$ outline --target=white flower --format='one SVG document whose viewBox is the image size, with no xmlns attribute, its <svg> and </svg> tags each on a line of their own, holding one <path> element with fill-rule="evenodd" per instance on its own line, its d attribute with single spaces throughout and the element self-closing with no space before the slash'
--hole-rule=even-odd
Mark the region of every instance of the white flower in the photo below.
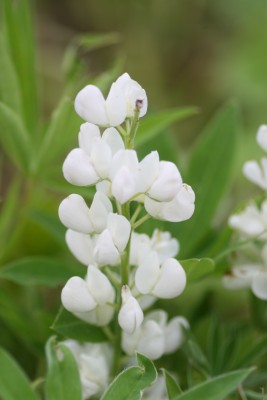
<svg viewBox="0 0 267 400">
<path fill-rule="evenodd" d="M 144 390 L 142 400 L 168 400 L 169 398 L 167 394 L 165 379 L 163 376 L 158 376 L 158 377 L 155 383 L 150 387 Z"/>
<path fill-rule="evenodd" d="M 182 317 L 175 317 L 168 323 L 167 321 L 168 317 L 166 312 L 161 310 L 157 310 L 146 315 L 142 324 L 133 334 L 128 334 L 123 331 L 122 340 L 122 347 L 126 354 L 133 355 L 135 351 L 137 351 L 145 355 L 149 358 L 153 360 L 160 358 L 163 354 L 167 354 L 173 352 L 179 348 L 183 342 L 184 339 L 183 328 L 189 329 L 188 322 Z"/>
<path fill-rule="evenodd" d="M 159 202 L 152 199 L 146 196 L 144 204 L 146 210 L 148 214 L 155 218 L 172 222 L 180 222 L 189 219 L 193 214 L 195 207 L 195 195 L 191 187 L 185 184 L 184 183 L 176 196 L 172 201 L 168 202 Z"/>
<path fill-rule="evenodd" d="M 263 300 L 267 300 L 267 245 L 265 245 L 262 250 L 261 255 L 262 259 L 262 263 L 254 263 L 238 265 L 232 268 L 231 274 L 225 275 L 223 279 L 223 283 L 226 288 L 235 290 L 236 289 L 250 288 L 255 296 Z"/>
<path fill-rule="evenodd" d="M 119 324 L 123 331 L 129 334 L 135 333 L 135 330 L 139 328 L 142 322 L 144 317 L 143 312 L 137 300 L 133 297 L 131 292 L 128 286 L 124 285 L 121 292 L 122 300 L 122 306 L 119 313 L 118 318 Z"/>
<path fill-rule="evenodd" d="M 106 276 L 102 272 L 92 265 L 90 265 L 85 279 L 76 276 L 69 279 L 62 291 L 61 298 L 63 306 L 68 310 L 84 321 L 101 326 L 107 325 L 112 319 L 114 312 L 113 308 L 107 303 L 113 303 L 115 299 L 115 292 L 113 287 Z"/>
<path fill-rule="evenodd" d="M 171 234 L 168 232 L 162 232 L 156 228 L 153 233 L 151 238 L 145 234 L 139 234 L 135 232 L 132 233 L 131 239 L 130 260 L 130 264 L 133 265 L 138 266 L 147 255 L 153 251 L 157 253 L 160 264 L 169 258 L 174 257 L 178 254 L 179 248 L 179 244 L 177 239 L 171 237 Z"/>
<path fill-rule="evenodd" d="M 151 294 L 157 297 L 169 299 L 176 297 L 182 293 L 186 285 L 186 275 L 183 268 L 176 259 L 170 258 L 164 261 L 161 266 L 156 252 L 151 252 L 143 261 L 137 269 L 135 276 L 135 284 L 138 291 L 143 294 Z"/>
<path fill-rule="evenodd" d="M 238 214 L 232 215 L 229 219 L 229 224 L 232 228 L 237 230 L 249 237 L 259 235 L 264 232 L 267 228 L 267 202 L 266 200 L 261 204 L 261 208 L 259 209 L 256 204 L 249 204 L 243 211 Z M 267 233 L 260 235 L 259 239 L 266 240 L 267 236 Z"/>
<path fill-rule="evenodd" d="M 106 228 L 108 215 L 112 212 L 112 205 L 109 199 L 105 194 L 100 192 L 96 192 L 92 203 L 89 209 L 81 195 L 72 194 L 62 201 L 59 207 L 59 217 L 61 221 L 66 227 L 81 233 L 100 233 Z"/>
<path fill-rule="evenodd" d="M 267 190 L 267 158 L 262 158 L 260 162 L 260 165 L 255 161 L 254 160 L 246 162 L 243 167 L 243 172 L 246 178 L 248 179 L 252 182 L 257 185 L 264 190 Z"/>
<path fill-rule="evenodd" d="M 75 100 L 75 109 L 78 115 L 88 122 L 101 126 L 117 126 L 123 123 L 127 116 L 132 118 L 136 109 L 140 110 L 139 116 L 141 117 L 146 114 L 147 108 L 147 97 L 145 92 L 137 82 L 131 79 L 129 75 L 126 73 L 120 77 L 112 85 L 106 100 L 100 90 L 95 85 L 88 85 L 79 92 Z"/>
<path fill-rule="evenodd" d="M 85 400 L 96 395 L 98 396 L 102 394 L 108 385 L 112 361 L 112 350 L 109 344 L 105 343 L 98 344 L 94 343 L 79 344 L 79 343 L 73 340 L 67 340 L 62 343 L 70 349 L 73 354 L 78 366 L 82 386 L 83 398 Z"/>
<path fill-rule="evenodd" d="M 69 249 L 73 255 L 78 261 L 87 266 L 95 263 L 94 253 L 96 237 L 81 233 L 68 229 L 66 233 L 65 238 L 67 245 Z"/>
<path fill-rule="evenodd" d="M 157 151 L 153 151 L 148 155 L 139 163 L 138 180 L 138 184 L 139 192 L 145 194 L 150 198 L 162 202 L 167 202 L 173 200 L 178 193 L 181 188 L 182 184 L 182 179 L 179 171 L 175 164 L 171 162 L 167 161 L 159 161 L 159 156 Z"/>
<path fill-rule="evenodd" d="M 119 134 L 115 128 L 109 128 L 105 130 L 102 136 L 101 136 L 99 128 L 94 125 L 89 123 L 81 124 L 79 135 L 79 148 L 76 148 L 71 151 L 66 158 L 63 164 L 63 173 L 66 180 L 74 185 L 83 186 L 87 186 L 94 185 L 108 177 L 113 157 L 119 150 L 124 149 L 124 144 Z"/>
<path fill-rule="evenodd" d="M 256 138 L 259 145 L 263 150 L 267 152 L 267 125 L 261 125 L 258 130 Z"/>
</svg>

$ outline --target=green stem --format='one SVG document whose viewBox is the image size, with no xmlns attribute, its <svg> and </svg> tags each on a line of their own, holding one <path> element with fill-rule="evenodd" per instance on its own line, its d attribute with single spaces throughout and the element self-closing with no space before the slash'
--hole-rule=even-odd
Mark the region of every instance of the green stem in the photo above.
<svg viewBox="0 0 267 400">
<path fill-rule="evenodd" d="M 126 138 L 125 143 L 125 147 L 128 149 L 132 149 L 134 148 L 134 144 L 136 133 L 138 129 L 139 123 L 139 117 L 140 111 L 137 109 L 136 108 L 132 122 L 131 128 L 129 133 Z"/>
<path fill-rule="evenodd" d="M 132 225 L 134 224 L 138 216 L 142 209 L 142 208 L 141 204 L 138 204 L 138 205 L 132 217 L 131 216 L 131 221 L 130 221 Z"/>
<path fill-rule="evenodd" d="M 152 217 L 148 214 L 147 214 L 141 218 L 133 224 L 132 228 L 135 229 L 142 225 L 145 222 Z"/>
</svg>

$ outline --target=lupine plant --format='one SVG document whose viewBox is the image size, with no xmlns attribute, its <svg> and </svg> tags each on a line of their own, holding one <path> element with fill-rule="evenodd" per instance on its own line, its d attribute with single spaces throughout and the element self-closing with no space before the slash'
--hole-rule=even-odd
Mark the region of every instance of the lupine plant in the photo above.
<svg viewBox="0 0 267 400">
<path fill-rule="evenodd" d="M 93 50 L 119 43 L 119 36 L 113 33 L 102 35 L 82 35 L 75 37 L 66 51 L 62 67 L 63 92 L 51 116 L 43 116 L 38 87 L 42 77 L 37 73 L 36 51 L 28 1 L 1 0 L 0 62 L 0 136 L 2 152 L 0 227 L 0 400 L 225 400 L 266 400 L 267 363 L 266 272 L 267 253 L 266 160 L 245 162 L 244 175 L 261 189 L 259 195 L 237 207 L 230 194 L 235 173 L 240 175 L 241 166 L 237 164 L 240 132 L 238 107 L 232 101 L 223 106 L 206 126 L 186 156 L 177 156 L 178 146 L 169 132 L 171 125 L 196 114 L 199 110 L 189 107 L 153 112 L 154 105 L 148 102 L 146 90 L 125 72 L 121 59 L 100 75 L 93 74 L 80 56 L 80 49 L 94 57 Z M 262 125 L 257 134 L 257 142 L 263 151 L 267 152 L 267 127 Z M 176 125 L 174 132 L 180 134 Z"/>
</svg>

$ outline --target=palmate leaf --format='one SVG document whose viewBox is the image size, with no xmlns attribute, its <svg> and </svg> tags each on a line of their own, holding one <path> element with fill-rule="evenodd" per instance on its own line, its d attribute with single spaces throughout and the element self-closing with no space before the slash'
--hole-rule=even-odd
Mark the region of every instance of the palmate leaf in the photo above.
<svg viewBox="0 0 267 400">
<path fill-rule="evenodd" d="M 180 262 L 186 272 L 188 282 L 192 282 L 197 281 L 202 278 L 211 273 L 214 271 L 215 264 L 213 260 L 209 258 L 205 258 L 199 259 L 196 258 L 192 259 L 184 260 L 180 261 Z"/>
<path fill-rule="evenodd" d="M 198 400 L 202 399 L 213 400 L 225 400 L 229 394 L 233 392 L 246 378 L 255 368 L 251 368 L 249 369 L 245 369 L 239 370 L 224 374 L 208 380 L 190 389 L 175 397 L 174 400 Z"/>
<path fill-rule="evenodd" d="M 14 359 L 4 350 L 0 348 L 0 394 L 1 400 L 38 400 L 39 398 L 35 393 L 31 387 L 30 383 L 27 378 L 23 371 Z"/>
<path fill-rule="evenodd" d="M 134 366 L 127 369 L 120 373 L 114 380 L 107 389 L 101 398 L 101 400 L 137 400 L 141 399 L 141 394 L 142 390 L 149 386 L 156 380 L 157 376 L 157 372 L 151 360 L 146 357 L 142 355 L 137 353 L 137 359 L 139 366 Z"/>
<path fill-rule="evenodd" d="M 186 107 L 170 110 L 168 110 L 154 114 L 146 116 L 144 120 L 141 119 L 137 134 L 136 141 L 136 146 L 138 147 L 162 133 L 164 133 L 164 130 L 174 123 L 185 119 L 191 116 L 196 114 L 199 110 L 195 107 Z"/>
<path fill-rule="evenodd" d="M 82 342 L 100 342 L 107 341 L 107 338 L 101 328 L 94 325 L 91 325 L 79 319 L 69 312 L 62 307 L 59 312 L 51 328 L 57 333 L 66 337 Z"/>
<path fill-rule="evenodd" d="M 181 255 L 192 254 L 197 247 L 205 237 L 210 228 L 212 220 L 228 185 L 229 185 L 231 177 L 232 167 L 235 157 L 237 145 L 238 127 L 238 116 L 236 104 L 230 103 L 217 114 L 208 125 L 193 151 L 188 171 L 184 179 L 187 183 L 191 185 L 196 194 L 196 207 L 195 212 L 191 219 L 185 223 L 180 225 L 176 230 L 181 244 Z"/>
<path fill-rule="evenodd" d="M 46 400 L 82 400 L 82 391 L 79 374 L 78 366 L 71 352 L 63 343 L 57 345 L 55 338 L 51 337 L 46 346 L 46 355 L 48 366 L 48 370 L 45 387 Z"/>
<path fill-rule="evenodd" d="M 79 271 L 69 266 L 63 261 L 47 257 L 40 257 L 34 256 L 16 260 L 0 268 L 0 278 L 5 279 L 23 285 L 42 285 L 50 287 L 55 287 L 64 283 L 71 277 L 76 274 L 77 275 Z"/>
</svg>

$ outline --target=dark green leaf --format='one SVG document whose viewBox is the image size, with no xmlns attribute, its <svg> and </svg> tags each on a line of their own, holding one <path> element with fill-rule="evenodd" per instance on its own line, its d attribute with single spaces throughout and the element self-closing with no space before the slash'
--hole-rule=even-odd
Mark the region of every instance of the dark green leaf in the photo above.
<svg viewBox="0 0 267 400">
<path fill-rule="evenodd" d="M 4 104 L 0 102 L 0 139 L 1 143 L 7 154 L 13 162 L 25 172 L 28 168 L 30 157 L 30 144 L 28 134 L 24 127 L 22 122 L 17 114 L 11 109 Z"/>
<path fill-rule="evenodd" d="M 142 390 L 151 385 L 155 380 L 157 376 L 157 372 L 152 361 L 140 354 L 137 354 L 137 359 L 139 366 L 130 367 L 119 374 L 110 385 L 105 392 L 101 398 L 101 400 L 137 400 L 141 399 L 141 394 Z"/>
<path fill-rule="evenodd" d="M 65 235 L 66 229 L 62 224 L 57 216 L 45 213 L 41 211 L 37 210 L 30 210 L 29 212 L 29 216 L 32 221 L 34 221 L 42 227 L 60 242 L 65 242 Z"/>
<path fill-rule="evenodd" d="M 87 323 L 79 319 L 69 312 L 63 308 L 61 308 L 51 328 L 57 333 L 72 339 L 82 342 L 102 342 L 108 340 L 101 328 Z"/>
<path fill-rule="evenodd" d="M 176 122 L 180 121 L 189 117 L 197 113 L 198 111 L 196 107 L 191 107 L 179 108 L 181 109 L 170 110 L 159 112 L 156 114 L 149 115 L 143 120 L 141 120 L 140 125 L 138 129 L 136 140 L 136 145 L 137 147 L 152 139 L 158 135 L 162 133 L 171 125 Z"/>
<path fill-rule="evenodd" d="M 238 362 L 236 366 L 237 368 L 239 367 L 243 367 L 249 365 L 255 360 L 259 358 L 264 355 L 267 351 L 267 337 L 265 337 L 259 341 L 254 345 L 246 351 L 243 350 L 241 359 Z"/>
<path fill-rule="evenodd" d="M 169 400 L 174 400 L 177 395 L 182 393 L 182 391 L 179 385 L 172 376 L 167 370 L 163 369 L 163 373 L 164 375 L 167 392 Z"/>
<path fill-rule="evenodd" d="M 53 287 L 66 283 L 69 278 L 75 274 L 76 270 L 70 267 L 60 260 L 42 257 L 28 257 L 14 261 L 4 266 L 0 270 L 0 278 L 6 279 L 23 285 L 43 285 Z"/>
<path fill-rule="evenodd" d="M 184 224 L 180 225 L 179 233 L 179 237 L 183 254 L 192 254 L 197 245 L 199 245 L 209 230 L 213 218 L 232 176 L 232 166 L 236 155 L 238 126 L 237 110 L 235 104 L 229 104 L 213 118 L 201 136 L 192 154 L 187 176 L 184 181 L 191 185 L 196 194 L 196 207 L 195 212 L 191 219 Z"/>
<path fill-rule="evenodd" d="M 255 368 L 249 368 L 251 369 L 246 369 L 230 372 L 208 380 L 198 385 L 175 397 L 175 400 L 198 400 L 202 399 L 213 400 L 225 400 L 227 396 L 235 390 L 246 378 L 253 370 Z"/>
<path fill-rule="evenodd" d="M 6 352 L 2 349 L 0 349 L 0 394 L 1 400 L 38 400 L 37 396 L 32 389 L 28 380 L 26 376 L 15 360 Z"/>
<path fill-rule="evenodd" d="M 82 391 L 79 373 L 78 366 L 70 350 L 63 344 L 57 344 L 55 338 L 51 337 L 46 346 L 46 355 L 48 366 L 48 370 L 45 388 L 46 400 L 82 400 Z"/>
<path fill-rule="evenodd" d="M 0 34 L 0 72 L 1 70 L 0 79 L 0 101 L 2 102 L 11 109 L 16 112 L 20 114 L 21 106 L 21 102 L 20 89 L 15 69 L 10 57 L 4 38 L 2 34 Z"/>
<path fill-rule="evenodd" d="M 2 3 L 2 14 L 4 31 L 13 63 L 16 69 L 18 79 L 21 91 L 23 112 L 25 117 L 24 122 L 30 133 L 36 134 L 36 130 L 38 114 L 37 76 L 36 70 L 35 37 L 33 30 L 32 13 L 30 0 L 17 1 L 3 0 Z"/>
<path fill-rule="evenodd" d="M 193 259 L 184 260 L 180 261 L 180 262 L 186 272 L 188 282 L 192 282 L 197 281 L 200 279 L 213 272 L 215 265 L 214 261 L 212 259 L 208 258 L 204 258 L 200 259 L 195 258 Z"/>
</svg>

